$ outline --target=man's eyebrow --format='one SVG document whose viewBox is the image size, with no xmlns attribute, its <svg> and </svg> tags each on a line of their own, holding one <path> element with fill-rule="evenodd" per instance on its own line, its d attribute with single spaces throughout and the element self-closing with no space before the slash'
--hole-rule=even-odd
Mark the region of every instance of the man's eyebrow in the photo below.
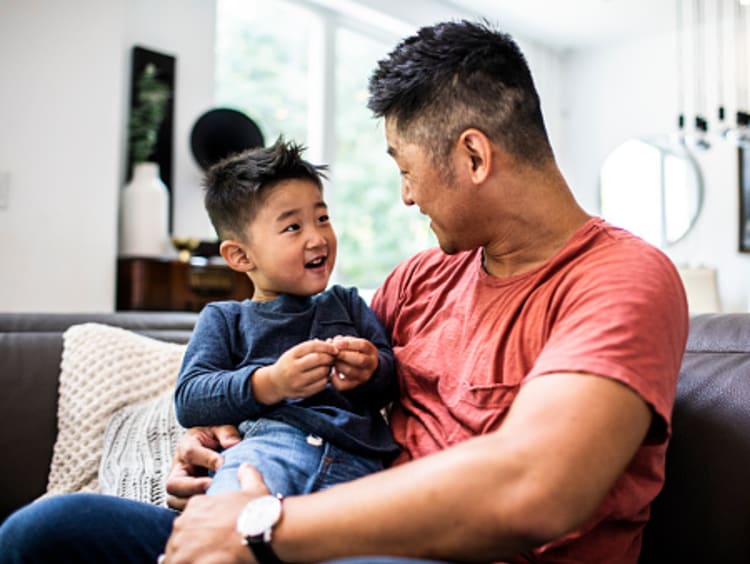
<svg viewBox="0 0 750 564">
<path fill-rule="evenodd" d="M 397 153 L 396 149 L 394 147 L 390 146 L 388 146 L 387 150 L 387 154 L 391 156 L 392 157 L 396 157 Z"/>
</svg>

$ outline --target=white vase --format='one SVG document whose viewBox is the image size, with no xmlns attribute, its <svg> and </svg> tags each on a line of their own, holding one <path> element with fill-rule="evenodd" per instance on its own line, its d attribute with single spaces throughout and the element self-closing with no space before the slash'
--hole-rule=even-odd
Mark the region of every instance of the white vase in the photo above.
<svg viewBox="0 0 750 564">
<path fill-rule="evenodd" d="M 132 180 L 121 191 L 120 214 L 120 255 L 148 257 L 163 256 L 170 250 L 170 241 L 168 229 L 169 195 L 167 188 L 160 178 L 158 163 L 144 162 L 134 165 Z"/>
</svg>

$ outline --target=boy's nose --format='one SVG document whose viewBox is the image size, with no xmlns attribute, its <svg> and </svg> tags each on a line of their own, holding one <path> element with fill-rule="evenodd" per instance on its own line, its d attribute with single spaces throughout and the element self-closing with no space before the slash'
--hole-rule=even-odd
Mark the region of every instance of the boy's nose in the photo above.
<svg viewBox="0 0 750 564">
<path fill-rule="evenodd" d="M 307 240 L 307 248 L 315 248 L 321 246 L 325 246 L 327 242 L 325 237 L 322 232 L 316 229 L 317 230 L 312 230 Z"/>
</svg>

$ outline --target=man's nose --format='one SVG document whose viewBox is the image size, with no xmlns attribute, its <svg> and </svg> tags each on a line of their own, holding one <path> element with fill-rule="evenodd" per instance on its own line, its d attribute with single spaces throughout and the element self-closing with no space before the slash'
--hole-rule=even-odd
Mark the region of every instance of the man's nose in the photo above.
<svg viewBox="0 0 750 564">
<path fill-rule="evenodd" d="M 402 182 L 401 187 L 401 195 L 403 203 L 408 206 L 412 206 L 415 202 L 411 196 L 411 191 L 407 182 Z"/>
</svg>

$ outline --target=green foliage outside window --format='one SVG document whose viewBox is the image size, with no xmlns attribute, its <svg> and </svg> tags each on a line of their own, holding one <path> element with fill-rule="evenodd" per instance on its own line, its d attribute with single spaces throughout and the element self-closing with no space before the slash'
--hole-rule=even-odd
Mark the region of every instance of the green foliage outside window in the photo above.
<svg viewBox="0 0 750 564">
<path fill-rule="evenodd" d="M 418 251 L 436 244 L 426 220 L 415 208 L 404 207 L 400 197 L 400 179 L 396 165 L 387 154 L 382 121 L 374 119 L 366 107 L 368 78 L 377 61 L 385 55 L 390 46 L 339 27 L 336 35 L 335 86 L 335 161 L 329 164 L 331 181 L 326 194 L 339 243 L 335 282 L 370 289 L 378 287 L 396 264 Z M 218 105 L 242 110 L 258 123 L 267 141 L 272 142 L 279 134 L 307 144 L 307 122 L 311 95 L 308 77 L 308 55 L 313 33 L 308 14 L 295 5 L 277 0 L 271 3 L 246 2 L 242 0 L 218 0 L 216 70 L 216 99 Z M 284 25 L 271 25 L 267 22 L 284 22 Z"/>
<path fill-rule="evenodd" d="M 397 166 L 387 154 L 383 122 L 374 118 L 367 106 L 367 83 L 377 61 L 386 54 L 389 46 L 357 33 L 342 29 L 337 34 L 336 65 L 336 160 L 333 172 L 335 183 L 335 224 L 339 234 L 340 257 L 339 274 L 343 283 L 372 288 L 377 287 L 397 263 L 420 250 L 435 244 L 426 219 L 414 207 L 405 207 L 400 196 L 400 178 Z"/>
</svg>

